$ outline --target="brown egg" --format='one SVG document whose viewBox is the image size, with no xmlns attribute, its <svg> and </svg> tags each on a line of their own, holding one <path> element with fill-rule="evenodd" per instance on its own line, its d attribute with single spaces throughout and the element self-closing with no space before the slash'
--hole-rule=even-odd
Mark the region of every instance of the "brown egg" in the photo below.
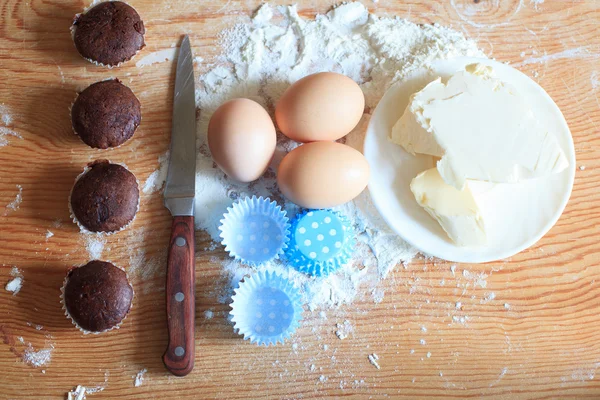
<svg viewBox="0 0 600 400">
<path fill-rule="evenodd" d="M 369 176 L 369 166 L 364 156 L 358 151 L 348 146 L 334 142 L 313 142 L 301 146 L 288 153 L 283 159 L 278 169 L 277 181 L 279 188 L 284 196 L 301 207 L 313 209 L 328 208 L 340 205 L 353 199 L 361 193 L 368 184 Z"/>
<path fill-rule="evenodd" d="M 232 179 L 242 182 L 250 182 L 256 180 L 265 172 L 274 154 L 276 143 L 276 132 L 273 122 L 264 108 L 260 104 L 248 99 L 240 98 L 231 100 L 221 105 L 211 117 L 208 128 L 208 144 L 214 160 L 219 167 Z"/>
<path fill-rule="evenodd" d="M 323 72 L 304 77 L 288 88 L 277 103 L 275 115 L 277 124 L 282 133 L 294 140 L 300 142 L 327 141 L 334 141 L 348 134 L 359 122 L 363 114 L 365 103 L 364 95 L 360 87 L 352 79 L 340 74 L 329 72 Z"/>
</svg>

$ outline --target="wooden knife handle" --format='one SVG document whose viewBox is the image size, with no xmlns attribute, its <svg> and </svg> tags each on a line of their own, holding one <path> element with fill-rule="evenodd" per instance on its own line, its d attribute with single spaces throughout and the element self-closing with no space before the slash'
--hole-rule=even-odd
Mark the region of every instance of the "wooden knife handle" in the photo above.
<svg viewBox="0 0 600 400">
<path fill-rule="evenodd" d="M 163 360 L 166 367 L 171 373 L 177 376 L 184 376 L 191 372 L 194 366 L 195 354 L 195 260 L 194 255 L 195 251 L 194 216 L 175 216 L 173 220 L 168 256 L 166 284 L 166 301 L 168 332 L 168 347 L 163 356 Z"/>
</svg>

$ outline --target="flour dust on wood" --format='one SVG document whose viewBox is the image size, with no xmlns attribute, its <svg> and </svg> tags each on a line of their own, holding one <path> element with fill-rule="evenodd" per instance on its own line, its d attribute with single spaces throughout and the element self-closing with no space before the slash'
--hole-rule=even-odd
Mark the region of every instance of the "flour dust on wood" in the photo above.
<svg viewBox="0 0 600 400">
<path fill-rule="evenodd" d="M 147 369 L 145 368 L 138 372 L 134 378 L 134 387 L 138 387 L 142 386 L 143 383 L 145 378 L 145 374 L 147 373 Z"/>
<path fill-rule="evenodd" d="M 291 218 L 299 211 L 297 207 L 284 199 L 277 188 L 275 172 L 282 158 L 299 145 L 279 133 L 275 155 L 269 169 L 262 178 L 249 184 L 239 184 L 228 179 L 214 163 L 207 145 L 206 131 L 212 113 L 224 102 L 235 97 L 245 97 L 257 101 L 273 114 L 274 105 L 285 90 L 294 82 L 307 75 L 324 71 L 333 71 L 347 75 L 361 86 L 366 98 L 366 112 L 358 126 L 344 139 L 346 144 L 360 150 L 371 113 L 387 89 L 414 71 L 426 67 L 436 60 L 465 56 L 485 57 L 474 41 L 465 38 L 462 33 L 436 24 L 420 26 L 402 18 L 380 17 L 371 13 L 360 3 L 351 1 L 311 20 L 299 16 L 296 6 L 261 6 L 251 18 L 245 17 L 238 24 L 219 35 L 222 52 L 199 78 L 196 94 L 197 104 L 202 111 L 198 125 L 196 187 L 196 227 L 207 232 L 216 244 L 221 242 L 218 228 L 223 214 L 234 201 L 242 197 L 255 195 L 269 197 L 281 204 Z M 299 286 L 309 309 L 335 307 L 353 302 L 356 297 L 370 292 L 375 303 L 381 302 L 385 294 L 379 283 L 396 265 L 409 263 L 417 252 L 391 231 L 375 209 L 367 191 L 356 199 L 337 208 L 349 218 L 357 233 L 358 244 L 351 263 L 328 278 L 314 279 L 290 269 L 279 261 L 263 267 L 277 270 Z M 231 260 L 213 258 L 213 262 L 222 263 L 224 272 L 233 286 L 253 270 Z M 144 192 L 150 193 L 163 185 L 165 175 L 161 171 L 168 160 L 162 159 L 160 169 L 144 184 Z M 226 301 L 229 293 L 223 293 L 222 299 Z"/>
<path fill-rule="evenodd" d="M 23 199 L 22 192 L 23 194 L 23 187 L 20 185 L 16 185 L 17 191 L 15 198 L 11 202 L 6 205 L 4 214 L 5 216 L 19 209 Z M 1 135 L 0 138 L 1 140 Z"/>
<path fill-rule="evenodd" d="M 14 137 L 20 139 L 24 139 L 21 135 L 12 129 L 13 121 L 13 115 L 9 107 L 5 103 L 0 103 L 0 147 L 4 147 L 10 143 L 9 138 Z"/>
<path fill-rule="evenodd" d="M 5 286 L 5 290 L 12 293 L 14 297 L 14 295 L 18 294 L 21 289 L 24 282 L 22 271 L 18 267 L 14 266 L 11 270 L 10 274 L 12 278 Z"/>
</svg>

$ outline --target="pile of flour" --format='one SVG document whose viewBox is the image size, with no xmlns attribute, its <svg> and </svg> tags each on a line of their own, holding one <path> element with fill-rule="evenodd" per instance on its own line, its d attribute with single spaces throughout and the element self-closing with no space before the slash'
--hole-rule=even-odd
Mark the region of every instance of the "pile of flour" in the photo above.
<svg viewBox="0 0 600 400">
<path fill-rule="evenodd" d="M 356 129 L 344 139 L 346 144 L 361 150 L 365 131 L 372 111 L 388 88 L 414 71 L 427 66 L 434 60 L 464 56 L 485 57 L 474 41 L 466 39 L 462 33 L 436 25 L 421 26 L 399 18 L 385 18 L 370 14 L 362 3 L 352 2 L 340 6 L 312 20 L 301 18 L 295 6 L 281 6 L 274 9 L 268 4 L 261 6 L 250 20 L 246 20 L 221 33 L 220 40 L 223 50 L 209 71 L 200 76 L 196 96 L 201 115 L 198 127 L 198 151 L 196 183 L 196 227 L 208 232 L 215 243 L 220 242 L 218 227 L 223 213 L 239 197 L 255 195 L 277 200 L 292 218 L 298 210 L 296 206 L 286 201 L 278 191 L 274 172 L 284 155 L 299 144 L 279 135 L 275 158 L 265 176 L 249 185 L 232 182 L 214 165 L 207 145 L 206 134 L 210 117 L 219 105 L 232 98 L 245 97 L 261 103 L 273 115 L 274 105 L 290 84 L 307 75 L 323 71 L 334 71 L 349 76 L 361 86 L 366 98 L 366 113 Z M 366 283 L 372 289 L 396 264 L 409 262 L 417 252 L 392 233 L 381 219 L 366 192 L 338 209 L 349 218 L 357 231 L 359 242 L 352 262 L 344 270 L 325 279 L 309 278 L 288 268 L 279 262 L 266 266 L 278 270 L 301 287 L 310 309 L 350 303 L 360 291 L 359 287 Z M 231 260 L 215 260 L 221 262 L 235 284 L 251 270 Z M 374 301 L 380 302 L 384 294 L 380 290 L 363 290 L 374 293 Z M 149 188 L 156 188 L 158 173 L 153 176 Z"/>
</svg>

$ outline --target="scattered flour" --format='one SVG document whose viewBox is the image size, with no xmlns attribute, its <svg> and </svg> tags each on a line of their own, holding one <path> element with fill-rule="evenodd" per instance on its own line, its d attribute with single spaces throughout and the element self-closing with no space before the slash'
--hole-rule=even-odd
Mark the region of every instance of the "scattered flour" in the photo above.
<svg viewBox="0 0 600 400">
<path fill-rule="evenodd" d="M 167 151 L 164 155 L 159 156 L 158 160 L 159 164 L 159 168 L 151 173 L 145 182 L 142 191 L 146 194 L 151 194 L 156 192 L 160 190 L 163 186 L 165 182 L 167 174 L 168 166 L 169 152 Z"/>
<path fill-rule="evenodd" d="M 371 292 L 374 303 L 378 304 L 382 302 L 384 298 L 385 292 L 382 288 L 375 288 L 371 290 Z"/>
<path fill-rule="evenodd" d="M 155 277 L 160 273 L 165 271 L 164 269 L 166 265 L 166 255 L 163 255 L 146 258 L 143 252 L 138 254 L 134 257 L 134 261 L 130 263 L 128 271 L 132 276 L 136 276 L 143 281 L 151 280 L 151 278 Z M 149 293 L 152 289 L 152 287 L 143 286 L 143 293 Z"/>
<path fill-rule="evenodd" d="M 474 274 L 467 270 L 463 270 L 463 277 L 465 277 L 468 281 L 468 283 L 464 286 L 466 287 L 472 283 L 473 287 L 477 287 L 486 288 L 487 286 L 487 278 L 488 276 L 484 273 L 482 272 Z"/>
<path fill-rule="evenodd" d="M 506 374 L 508 371 L 508 367 L 504 367 L 500 372 L 497 379 L 491 383 L 489 385 L 490 388 L 499 383 Z"/>
<path fill-rule="evenodd" d="M 487 303 L 494 300 L 496 297 L 496 296 L 495 292 L 489 292 L 485 293 L 484 297 L 481 302 L 482 303 Z"/>
<path fill-rule="evenodd" d="M 50 343 L 50 347 L 39 350 L 35 350 L 31 344 L 29 344 L 27 349 L 25 349 L 23 356 L 23 361 L 30 365 L 34 367 L 41 367 L 49 364 L 51 360 L 52 352 L 54 349 L 54 345 Z"/>
<path fill-rule="evenodd" d="M 153 256 L 148 255 L 143 244 L 148 238 L 147 230 L 142 227 L 134 230 L 126 245 L 129 253 L 129 264 L 126 270 L 130 278 L 139 282 L 138 290 L 145 294 L 158 290 L 164 290 L 164 284 L 161 283 L 154 279 L 162 273 L 166 273 L 165 267 L 166 265 L 166 253 L 161 252 L 157 255 Z"/>
<path fill-rule="evenodd" d="M 0 147 L 2 147 L 8 145 L 9 143 L 8 137 L 15 137 L 20 139 L 24 138 L 19 134 L 13 130 L 6 127 L 1 127 L 0 125 Z"/>
<path fill-rule="evenodd" d="M 49 230 L 47 230 L 46 235 L 45 234 L 46 240 L 47 240 L 54 236 L 54 233 Z"/>
<path fill-rule="evenodd" d="M 11 212 L 18 210 L 22 201 L 22 195 L 23 189 L 21 185 L 16 185 L 17 189 L 17 193 L 14 200 L 7 204 L 5 213 L 3 214 L 5 215 L 9 214 Z M 1 138 L 1 133 L 0 135 L 0 140 Z"/>
<path fill-rule="evenodd" d="M 18 268 L 15 265 L 11 270 L 10 274 L 13 278 L 5 285 L 5 290 L 12 292 L 13 296 L 17 294 L 21 289 L 24 281 L 22 271 Z"/>
<path fill-rule="evenodd" d="M 199 77 L 196 93 L 197 106 L 202 110 L 198 125 L 196 187 L 196 228 L 207 232 L 215 243 L 221 243 L 219 228 L 221 216 L 236 199 L 253 195 L 269 197 L 277 201 L 292 218 L 298 211 L 298 207 L 283 198 L 277 188 L 275 172 L 282 158 L 299 145 L 279 134 L 275 155 L 269 169 L 262 178 L 249 184 L 242 184 L 231 181 L 214 164 L 208 148 L 206 134 L 209 120 L 213 113 L 224 101 L 237 97 L 245 97 L 257 101 L 273 113 L 273 106 L 284 91 L 295 81 L 309 74 L 324 71 L 335 71 L 349 76 L 361 86 L 366 98 L 366 113 L 357 127 L 345 138 L 346 144 L 360 150 L 371 113 L 379 100 L 390 86 L 420 68 L 425 68 L 434 60 L 466 56 L 485 57 L 472 40 L 466 39 L 462 33 L 439 25 L 418 25 L 400 18 L 379 17 L 371 13 L 360 3 L 351 1 L 311 20 L 299 17 L 296 6 L 281 6 L 274 8 L 267 4 L 262 5 L 250 20 L 247 19 L 218 35 L 224 52 L 211 64 L 212 69 Z M 369 285 L 374 301 L 382 301 L 384 293 L 376 285 L 399 263 L 408 264 L 417 252 L 388 228 L 373 205 L 369 194 L 366 190 L 358 198 L 338 208 L 351 222 L 357 233 L 358 243 L 351 263 L 337 273 L 325 278 L 317 279 L 301 274 L 277 261 L 263 267 L 278 271 L 298 286 L 309 309 L 328 308 L 350 303 L 361 293 L 361 285 Z M 226 303 L 236 283 L 254 270 L 229 259 L 212 259 L 221 264 L 232 286 L 219 295 L 219 300 Z M 145 181 L 143 193 L 152 193 L 160 190 L 166 178 L 168 154 L 159 158 L 160 167 Z"/>
<path fill-rule="evenodd" d="M 36 324 L 33 323 L 28 321 L 27 323 L 26 321 L 27 326 L 32 327 L 39 331 L 43 330 L 45 328 L 42 325 Z"/>
<path fill-rule="evenodd" d="M 379 358 L 380 357 L 376 354 L 375 353 L 368 355 L 368 358 L 369 362 L 379 370 L 381 368 L 378 362 Z"/>
<path fill-rule="evenodd" d="M 216 108 L 225 101 L 237 97 L 246 97 L 259 102 L 272 113 L 274 104 L 290 84 L 307 75 L 322 71 L 341 72 L 358 82 L 365 95 L 367 112 L 356 129 L 345 138 L 347 144 L 360 150 L 371 112 L 388 87 L 416 70 L 428 66 L 433 60 L 467 56 L 485 57 L 472 40 L 466 39 L 462 33 L 437 25 L 420 25 L 398 18 L 379 17 L 369 13 L 365 6 L 352 1 L 312 20 L 299 17 L 296 6 L 271 7 L 267 3 L 258 9 L 251 20 L 247 20 L 219 34 L 223 52 L 216 60 L 213 68 L 200 77 L 196 95 L 198 106 L 202 111 L 198 127 L 198 151 L 196 181 L 196 223 L 198 229 L 207 231 L 215 243 L 221 242 L 218 229 L 223 212 L 238 198 L 253 195 L 269 197 L 279 202 L 292 217 L 299 209 L 284 199 L 278 191 L 274 172 L 285 154 L 299 145 L 279 134 L 275 156 L 269 170 L 261 179 L 250 184 L 241 184 L 230 181 L 214 164 L 207 145 L 206 133 L 209 120 Z M 372 288 L 399 263 L 408 263 L 417 252 L 391 232 L 375 209 L 366 190 L 361 196 L 339 208 L 350 220 L 357 232 L 358 244 L 351 264 L 337 273 L 324 279 L 310 278 L 290 270 L 277 261 L 265 267 L 278 270 L 299 285 L 311 311 L 320 307 L 334 307 L 352 302 L 359 293 L 361 284 L 369 284 Z M 233 285 L 252 270 L 230 260 L 220 260 Z M 159 169 L 143 188 L 160 188 L 165 180 Z M 374 291 L 374 301 L 381 299 L 384 292 Z"/>
<path fill-rule="evenodd" d="M 17 138 L 22 139 L 22 136 L 13 130 L 9 128 L 13 122 L 13 117 L 8 106 L 2 103 L 0 106 L 0 119 L 3 126 L 0 126 L 0 147 L 8 145 L 9 141 L 7 137 L 11 136 Z"/>
<path fill-rule="evenodd" d="M 579 368 L 572 373 L 570 377 L 572 381 L 577 382 L 582 382 L 594 380 L 596 373 L 597 369 L 600 367 L 600 363 L 595 363 L 595 365 L 590 368 Z M 568 380 L 567 377 L 561 377 L 561 380 L 564 382 Z"/>
<path fill-rule="evenodd" d="M 212 319 L 214 316 L 214 312 L 211 310 L 206 310 L 204 313 L 205 319 Z"/>
<path fill-rule="evenodd" d="M 563 59 L 579 59 L 594 58 L 598 57 L 585 47 L 580 47 L 578 48 L 574 48 L 551 54 L 546 53 L 542 56 L 538 57 L 533 57 L 526 59 L 520 63 L 512 64 L 513 67 L 516 67 L 533 64 L 545 64 L 552 61 Z"/>
<path fill-rule="evenodd" d="M 105 389 L 108 381 L 109 372 L 107 370 L 104 376 L 104 383 L 100 385 L 93 387 L 88 387 L 77 385 L 77 387 L 66 394 L 66 400 L 86 400 L 86 394 L 92 394 L 96 393 L 101 392 Z"/>
<path fill-rule="evenodd" d="M 0 105 L 0 118 L 4 126 L 8 126 L 12 125 L 13 119 L 12 115 L 9 108 L 3 103 L 1 104 Z"/>
<path fill-rule="evenodd" d="M 61 67 L 57 65 L 56 64 L 59 73 L 60 75 L 62 85 L 63 84 L 67 83 L 66 82 L 65 76 L 63 71 Z"/>
<path fill-rule="evenodd" d="M 274 15 L 273 10 L 270 6 L 268 7 L 261 7 L 257 9 L 252 18 L 252 21 L 255 26 L 262 26 L 266 24 L 269 24 Z"/>
<path fill-rule="evenodd" d="M 52 354 L 54 350 L 53 336 L 41 325 L 27 321 L 26 323 L 28 327 L 34 328 L 44 334 L 45 342 L 44 347 L 38 349 L 30 342 L 26 342 L 23 337 L 17 337 L 18 342 L 26 347 L 19 354 L 21 357 L 22 361 L 31 366 L 37 368 L 45 366 L 49 364 L 52 358 Z"/>
<path fill-rule="evenodd" d="M 145 368 L 144 368 L 137 373 L 134 380 L 134 387 L 138 387 L 142 386 L 143 383 L 145 378 L 145 374 L 147 373 L 147 369 Z"/>
<path fill-rule="evenodd" d="M 94 234 L 82 233 L 82 236 L 85 243 L 85 247 L 89 255 L 90 260 L 100 259 L 104 250 L 105 244 L 106 244 L 106 240 L 104 236 L 98 234 Z"/>
<path fill-rule="evenodd" d="M 458 323 L 464 325 L 466 325 L 470 318 L 469 316 L 454 316 L 453 315 L 452 320 L 454 323 Z"/>
<path fill-rule="evenodd" d="M 6 290 L 13 293 L 13 296 L 17 294 L 21 289 L 22 288 L 23 278 L 19 277 L 15 277 L 17 278 L 14 278 L 6 284 L 5 289 Z"/>
<path fill-rule="evenodd" d="M 176 47 L 166 49 L 150 53 L 135 63 L 137 68 L 141 68 L 158 63 L 161 63 L 174 60 L 177 56 L 178 48 Z"/>
<path fill-rule="evenodd" d="M 351 321 L 346 320 L 341 324 L 336 324 L 337 329 L 335 333 L 340 340 L 346 339 L 353 331 L 354 329 L 350 322 Z"/>
</svg>

